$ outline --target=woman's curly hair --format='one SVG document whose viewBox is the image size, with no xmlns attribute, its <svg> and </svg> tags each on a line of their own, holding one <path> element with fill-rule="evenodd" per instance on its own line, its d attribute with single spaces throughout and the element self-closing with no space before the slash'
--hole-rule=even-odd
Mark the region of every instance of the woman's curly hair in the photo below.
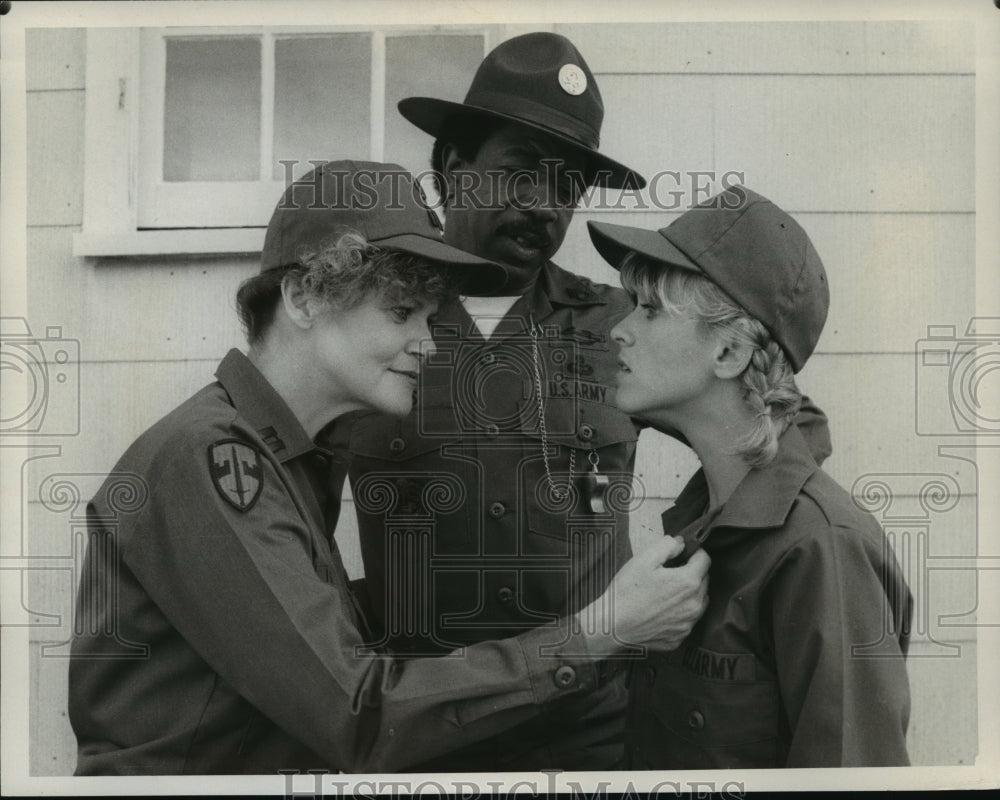
<svg viewBox="0 0 1000 800">
<path fill-rule="evenodd" d="M 689 270 L 668 267 L 631 252 L 621 264 L 622 285 L 632 294 L 670 313 L 688 313 L 699 319 L 731 343 L 749 345 L 754 349 L 750 362 L 740 377 L 744 400 L 755 413 L 755 422 L 751 429 L 737 444 L 735 451 L 752 467 L 764 466 L 776 456 L 779 438 L 798 412 L 801 405 L 802 396 L 795 382 L 793 369 L 784 352 L 761 322 L 740 306 L 710 280 Z"/>
<path fill-rule="evenodd" d="M 458 293 L 459 277 L 453 269 L 422 257 L 382 248 L 368 242 L 356 232 L 345 230 L 333 234 L 330 239 L 313 248 L 303 248 L 295 264 L 269 270 L 244 281 L 238 289 L 236 299 L 239 316 L 251 345 L 259 342 L 273 321 L 283 282 L 289 276 L 297 280 L 307 293 L 321 300 L 334 310 L 350 310 L 371 295 L 383 297 L 391 302 L 405 298 L 412 298 L 428 303 L 442 304 Z"/>
</svg>

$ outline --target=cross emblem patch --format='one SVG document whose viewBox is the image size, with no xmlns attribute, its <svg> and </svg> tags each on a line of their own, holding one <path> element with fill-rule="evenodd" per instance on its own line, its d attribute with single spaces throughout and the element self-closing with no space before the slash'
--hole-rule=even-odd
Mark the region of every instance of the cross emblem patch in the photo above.
<svg viewBox="0 0 1000 800">
<path fill-rule="evenodd" d="M 257 450 L 243 442 L 233 439 L 219 441 L 211 445 L 208 452 L 210 473 L 216 489 L 225 501 L 241 512 L 247 512 L 260 496 L 263 486 L 263 474 Z"/>
</svg>

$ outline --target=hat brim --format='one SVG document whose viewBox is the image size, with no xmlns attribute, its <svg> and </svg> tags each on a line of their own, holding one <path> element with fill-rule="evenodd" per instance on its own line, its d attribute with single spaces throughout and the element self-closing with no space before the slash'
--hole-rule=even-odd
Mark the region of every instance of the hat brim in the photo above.
<svg viewBox="0 0 1000 800">
<path fill-rule="evenodd" d="M 588 221 L 588 231 L 592 242 L 599 253 L 612 267 L 619 270 L 624 257 L 633 251 L 662 264 L 705 274 L 698 266 L 658 231 L 600 222 Z"/>
<path fill-rule="evenodd" d="M 501 289 L 506 281 L 506 270 L 498 264 L 478 257 L 440 241 L 417 234 L 399 234 L 370 242 L 380 247 L 422 257 L 442 265 L 457 268 L 456 273 L 461 279 L 463 292 L 468 294 L 483 295 L 491 294 Z"/>
<path fill-rule="evenodd" d="M 606 156 L 594 149 L 586 146 L 557 130 L 522 118 L 478 106 L 426 97 L 409 97 L 399 101 L 398 108 L 402 116 L 418 128 L 436 138 L 440 138 L 446 131 L 448 122 L 459 116 L 482 117 L 505 122 L 511 122 L 545 134 L 556 139 L 584 157 L 587 163 L 588 181 L 595 186 L 616 189 L 643 189 L 647 183 L 645 178 L 638 172 Z"/>
</svg>

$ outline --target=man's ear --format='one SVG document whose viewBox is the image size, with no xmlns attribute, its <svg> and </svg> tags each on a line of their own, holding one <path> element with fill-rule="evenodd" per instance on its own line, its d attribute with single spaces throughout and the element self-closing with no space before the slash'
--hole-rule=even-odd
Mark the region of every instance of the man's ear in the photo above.
<svg viewBox="0 0 1000 800">
<path fill-rule="evenodd" d="M 754 347 L 747 343 L 727 341 L 719 339 L 713 352 L 713 366 L 716 376 L 721 379 L 737 378 L 748 368 L 754 352 Z"/>
<path fill-rule="evenodd" d="M 300 276 L 286 275 L 282 280 L 281 286 L 282 304 L 287 315 L 296 326 L 304 330 L 312 326 L 319 312 L 319 305 L 315 298 L 302 287 Z"/>
<path fill-rule="evenodd" d="M 456 146 L 449 143 L 443 145 L 441 153 L 442 176 L 443 180 L 445 196 L 446 205 L 455 196 L 456 186 L 456 180 L 455 171 L 463 168 L 467 166 L 465 159 L 461 157 Z"/>
<path fill-rule="evenodd" d="M 450 179 L 452 173 L 455 169 L 459 169 L 466 166 L 465 161 L 458 152 L 458 148 L 453 143 L 445 143 L 442 148 L 441 155 L 441 163 L 446 179 Z"/>
</svg>

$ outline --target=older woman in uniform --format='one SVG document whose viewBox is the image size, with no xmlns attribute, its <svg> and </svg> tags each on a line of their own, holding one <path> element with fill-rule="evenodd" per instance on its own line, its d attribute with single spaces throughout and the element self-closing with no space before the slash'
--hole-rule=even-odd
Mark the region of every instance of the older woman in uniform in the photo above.
<svg viewBox="0 0 1000 800">
<path fill-rule="evenodd" d="M 265 241 L 261 273 L 241 286 L 238 303 L 249 334 L 249 356 L 233 349 L 220 364 L 213 382 L 138 437 L 88 507 L 89 546 L 81 584 L 70 674 L 70 717 L 78 742 L 78 774 L 272 773 L 281 770 L 394 771 L 512 726 L 555 697 L 588 690 L 596 682 L 593 659 L 619 651 L 620 640 L 675 647 L 704 608 L 706 558 L 683 569 L 662 569 L 662 559 L 682 550 L 675 539 L 632 560 L 596 613 L 600 618 L 613 604 L 618 637 L 589 633 L 574 618 L 503 641 L 486 642 L 432 661 L 400 663 L 365 648 L 364 622 L 332 536 L 338 505 L 335 454 L 322 447 L 322 432 L 336 417 L 361 408 L 401 415 L 409 412 L 422 358 L 430 351 L 427 319 L 463 278 L 477 291 L 495 289 L 505 277 L 500 268 L 447 246 L 408 174 L 394 165 L 333 161 L 289 187 L 273 215 Z"/>
<path fill-rule="evenodd" d="M 909 694 L 904 661 L 911 613 L 910 595 L 878 524 L 818 467 L 793 420 L 802 399 L 794 378 L 814 349 L 827 316 L 829 294 L 824 268 L 804 230 L 787 214 L 758 193 L 734 186 L 658 231 L 590 222 L 591 239 L 635 300 L 637 308 L 611 331 L 620 351 L 616 401 L 621 409 L 657 428 L 680 433 L 697 454 L 702 466 L 663 517 L 664 533 L 685 538 L 687 554 L 701 547 L 712 556 L 710 606 L 680 650 L 652 657 L 631 673 L 626 752 L 631 768 L 677 769 L 905 765 Z"/>
</svg>

